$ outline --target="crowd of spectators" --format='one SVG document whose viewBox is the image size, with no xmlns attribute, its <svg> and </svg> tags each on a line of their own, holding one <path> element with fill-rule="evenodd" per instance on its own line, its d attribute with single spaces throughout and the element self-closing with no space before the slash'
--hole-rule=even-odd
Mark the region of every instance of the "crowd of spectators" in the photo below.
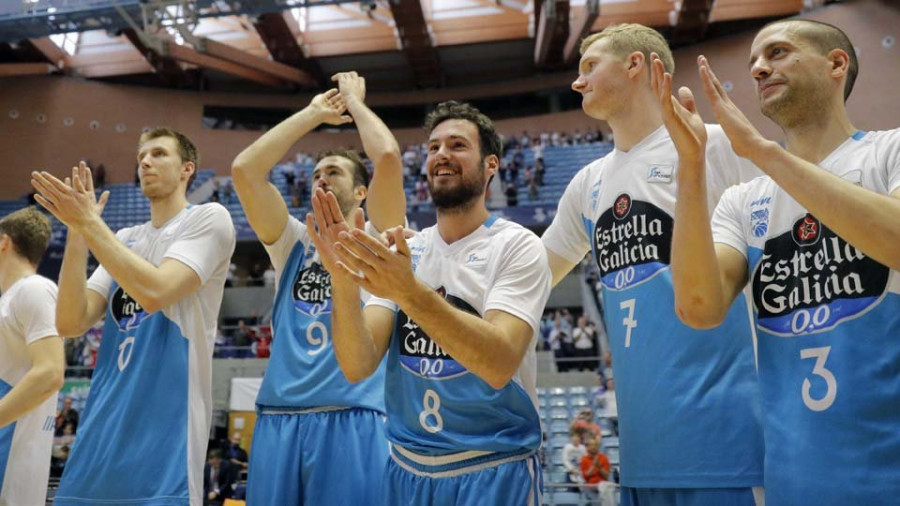
<svg viewBox="0 0 900 506">
<path fill-rule="evenodd" d="M 584 371 L 594 371 L 598 369 L 599 346 L 597 325 L 585 315 L 580 315 L 576 319 L 573 313 L 566 309 L 547 311 L 541 323 L 541 338 L 538 343 L 538 350 L 553 351 L 557 372 L 565 372 L 573 370 Z"/>
</svg>

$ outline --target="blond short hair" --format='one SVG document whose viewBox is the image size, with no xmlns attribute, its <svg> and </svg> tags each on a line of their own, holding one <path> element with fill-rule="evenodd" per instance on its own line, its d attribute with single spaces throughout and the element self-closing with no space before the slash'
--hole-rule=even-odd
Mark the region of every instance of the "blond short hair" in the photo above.
<svg viewBox="0 0 900 506">
<path fill-rule="evenodd" d="M 649 65 L 651 53 L 656 53 L 661 60 L 667 72 L 674 73 L 674 58 L 666 40 L 659 32 L 646 26 L 634 23 L 623 23 L 608 26 L 600 32 L 592 34 L 582 40 L 579 53 L 583 55 L 591 45 L 600 40 L 607 40 L 609 49 L 614 55 L 623 58 L 636 51 L 643 53 Z"/>
</svg>

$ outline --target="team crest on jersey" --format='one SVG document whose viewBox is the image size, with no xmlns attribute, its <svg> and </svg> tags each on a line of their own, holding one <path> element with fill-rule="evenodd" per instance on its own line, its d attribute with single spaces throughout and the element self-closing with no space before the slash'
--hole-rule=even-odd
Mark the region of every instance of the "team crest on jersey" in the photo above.
<svg viewBox="0 0 900 506">
<path fill-rule="evenodd" d="M 305 314 L 315 317 L 323 313 L 330 313 L 332 308 L 331 276 L 319 263 L 313 262 L 297 272 L 292 288 L 292 296 L 295 309 Z"/>
<path fill-rule="evenodd" d="M 665 211 L 650 203 L 632 199 L 628 194 L 621 194 L 614 201 L 612 207 L 600 215 L 594 227 L 593 248 L 596 263 L 600 271 L 603 284 L 609 289 L 620 290 L 633 286 L 649 279 L 669 265 L 672 235 L 672 218 Z"/>
<path fill-rule="evenodd" d="M 124 332 L 130 330 L 137 328 L 148 315 L 141 305 L 128 294 L 127 294 L 120 285 L 113 294 L 110 301 L 110 311 L 120 331 Z"/>
<path fill-rule="evenodd" d="M 751 231 L 755 237 L 764 237 L 768 230 L 769 214 L 768 208 L 764 208 L 762 209 L 758 209 L 751 211 L 750 217 L 751 225 Z"/>
<path fill-rule="evenodd" d="M 441 380 L 453 378 L 468 373 L 467 369 L 457 362 L 426 334 L 406 313 L 400 310 L 397 317 L 399 344 L 399 357 L 401 365 L 407 370 L 414 374 L 424 378 Z M 480 317 L 479 313 L 469 304 L 460 298 L 447 294 L 445 289 L 441 286 L 437 291 L 445 300 L 458 309 Z"/>
<path fill-rule="evenodd" d="M 889 268 L 870 258 L 838 236 L 812 215 L 806 214 L 795 221 L 790 230 L 777 237 L 768 240 L 753 276 L 752 290 L 760 327 L 775 334 L 787 336 L 802 335 L 831 329 L 841 322 L 861 315 L 876 304 L 886 291 L 890 274 Z"/>
</svg>

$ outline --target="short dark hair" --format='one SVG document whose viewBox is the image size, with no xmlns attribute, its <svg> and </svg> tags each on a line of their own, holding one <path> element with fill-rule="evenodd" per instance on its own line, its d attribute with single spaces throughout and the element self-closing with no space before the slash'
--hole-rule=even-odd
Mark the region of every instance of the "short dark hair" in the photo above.
<svg viewBox="0 0 900 506">
<path fill-rule="evenodd" d="M 482 113 L 475 107 L 467 103 L 455 101 L 446 101 L 439 104 L 426 118 L 424 126 L 425 131 L 430 135 L 434 128 L 444 121 L 456 119 L 469 121 L 475 125 L 478 131 L 482 159 L 492 154 L 502 159 L 502 143 L 499 135 L 496 131 L 492 120 Z"/>
<path fill-rule="evenodd" d="M 224 457 L 224 453 L 222 449 L 217 448 L 213 448 L 209 450 L 207 458 L 210 459 L 216 458 L 221 459 Z"/>
<path fill-rule="evenodd" d="M 849 64 L 844 89 L 844 102 L 848 99 L 853 89 L 859 70 L 859 64 L 854 46 L 845 32 L 833 25 L 827 23 L 806 19 L 787 19 L 771 22 L 765 25 L 763 29 L 773 25 L 790 23 L 797 25 L 796 33 L 806 41 L 812 44 L 821 55 L 826 55 L 834 49 L 841 49 L 849 55 Z"/>
<path fill-rule="evenodd" d="M 342 157 L 348 160 L 353 164 L 354 172 L 353 178 L 354 186 L 361 186 L 368 187 L 370 180 L 369 175 L 362 157 L 358 151 L 350 149 L 330 149 L 319 152 L 316 157 L 317 164 L 323 159 L 330 156 L 335 156 Z"/>
<path fill-rule="evenodd" d="M 9 214 L 0 221 L 0 234 L 5 234 L 9 236 L 16 252 L 34 266 L 38 265 L 47 249 L 51 239 L 52 231 L 50 220 L 34 206 L 30 206 Z"/>
<path fill-rule="evenodd" d="M 139 140 L 139 146 L 153 139 L 164 137 L 169 137 L 174 138 L 178 147 L 179 154 L 183 162 L 193 162 L 194 166 L 194 171 L 188 180 L 185 191 L 188 192 L 199 171 L 199 153 L 193 142 L 184 134 L 169 127 L 156 127 L 142 134 Z"/>
</svg>

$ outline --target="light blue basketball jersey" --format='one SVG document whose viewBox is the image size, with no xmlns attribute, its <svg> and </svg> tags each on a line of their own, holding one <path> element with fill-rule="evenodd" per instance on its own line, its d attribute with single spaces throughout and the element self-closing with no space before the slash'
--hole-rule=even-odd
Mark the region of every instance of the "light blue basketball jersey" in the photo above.
<svg viewBox="0 0 900 506">
<path fill-rule="evenodd" d="M 143 503 L 152 504 L 189 504 L 188 472 L 188 415 L 189 407 L 188 384 L 188 341 L 175 323 L 161 311 L 149 315 L 114 282 L 109 294 L 105 324 L 89 396 L 54 504 L 70 505 Z"/>
<path fill-rule="evenodd" d="M 211 362 L 217 318 L 229 262 L 235 243 L 233 226 L 227 210 L 217 203 L 188 207 L 157 229 L 150 223 L 118 231 L 117 238 L 137 254 L 156 265 L 170 258 L 190 267 L 202 281 L 199 289 L 151 315 L 111 277 L 101 264 L 86 285 L 106 298 L 106 319 L 86 407 L 54 503 L 61 505 L 196 505 L 202 503 L 202 473 L 211 422 Z"/>
<path fill-rule="evenodd" d="M 291 217 L 283 235 L 276 244 L 267 247 L 279 272 L 273 315 L 273 340 L 271 357 L 257 399 L 257 405 L 266 408 L 312 408 L 330 406 L 360 407 L 384 413 L 384 382 L 385 366 L 383 362 L 372 376 L 357 384 L 350 384 L 341 371 L 337 363 L 331 338 L 332 307 L 330 274 L 320 264 L 305 225 Z M 274 250 L 280 248 L 282 242 L 290 242 L 284 246 L 290 252 L 282 267 Z"/>
<path fill-rule="evenodd" d="M 677 154 L 664 126 L 627 152 L 615 151 L 581 170 L 567 188 L 554 221 L 543 237 L 546 248 L 576 263 L 588 250 L 600 273 L 604 315 L 612 353 L 619 421 L 621 484 L 634 488 L 692 488 L 749 487 L 761 485 L 764 448 L 750 314 L 742 296 L 731 307 L 723 324 L 714 330 L 695 330 L 683 324 L 675 313 L 673 280 L 669 269 L 675 210 Z M 729 184 L 726 176 L 729 170 L 737 177 L 740 164 L 719 127 L 707 126 L 710 138 L 708 177 L 719 188 L 710 192 L 712 200 Z"/>
<path fill-rule="evenodd" d="M 535 372 L 534 345 L 530 346 L 518 372 L 508 384 L 497 390 L 468 370 L 440 347 L 408 316 L 389 301 L 373 298 L 369 303 L 398 310 L 389 349 L 385 391 L 388 419 L 387 436 L 393 443 L 423 455 L 442 455 L 466 451 L 517 452 L 537 449 L 541 441 L 541 431 L 534 390 Z M 410 241 L 416 277 L 439 292 L 449 304 L 460 310 L 482 318 L 489 309 L 501 309 L 527 322 L 536 330 L 549 292 L 549 276 L 545 253 L 537 237 L 519 225 L 493 217 L 470 235 L 449 245 L 443 242 L 436 227 L 427 228 Z"/>
<path fill-rule="evenodd" d="M 896 504 L 900 495 L 900 285 L 900 274 L 871 258 L 846 241 L 812 215 L 767 176 L 726 192 L 713 218 L 714 241 L 730 245 L 747 256 L 757 327 L 760 377 L 765 418 L 767 505 L 812 504 L 830 506 L 853 504 L 878 505 Z M 818 164 L 840 178 L 886 196 L 900 188 L 900 129 L 887 132 L 859 132 Z M 865 223 L 874 233 L 878 234 L 878 223 Z"/>
</svg>

